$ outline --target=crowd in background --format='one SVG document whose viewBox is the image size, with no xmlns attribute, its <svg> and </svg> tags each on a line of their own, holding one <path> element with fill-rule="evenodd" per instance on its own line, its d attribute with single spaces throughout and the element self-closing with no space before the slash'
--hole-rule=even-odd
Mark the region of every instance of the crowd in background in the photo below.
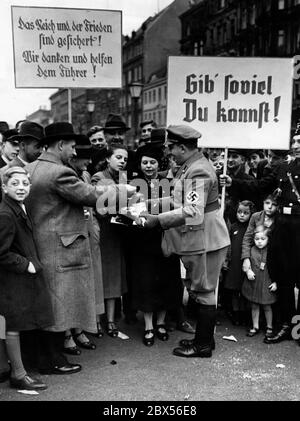
<svg viewBox="0 0 300 421">
<path fill-rule="evenodd" d="M 168 194 L 154 182 L 166 178 L 171 182 L 180 168 L 171 152 L 165 147 L 166 129 L 156 127 L 155 121 L 143 121 L 140 126 L 140 137 L 137 141 L 126 138 L 127 126 L 121 116 L 109 114 L 104 126 L 92 126 L 86 134 L 75 134 L 70 123 L 53 123 L 45 128 L 33 122 L 21 121 L 12 130 L 2 121 L 0 125 L 2 136 L 0 163 L 0 174 L 2 181 L 2 202 L 0 206 L 0 314 L 6 318 L 6 340 L 0 340 L 0 381 L 10 380 L 11 387 L 39 390 L 47 388 L 44 383 L 28 375 L 26 367 L 33 367 L 43 374 L 71 374 L 81 370 L 81 364 L 70 364 L 65 355 L 81 355 L 81 348 L 93 350 L 101 343 L 91 338 L 107 335 L 117 339 L 119 332 L 117 321 L 123 312 L 126 324 L 137 324 L 140 311 L 144 324 L 143 345 L 152 346 L 156 339 L 166 342 L 174 328 L 191 334 L 195 333 L 193 301 L 189 300 L 184 306 L 183 274 L 178 255 L 164 256 L 161 246 L 163 231 L 159 226 L 146 230 L 140 228 L 124 215 L 113 215 L 100 208 L 97 201 L 99 197 L 118 197 L 123 187 L 129 195 L 135 195 L 136 191 L 126 186 L 136 178 L 143 178 L 147 184 L 150 197 L 159 203 Z M 263 330 L 266 345 L 292 338 L 292 319 L 295 314 L 295 286 L 299 288 L 300 214 L 300 130 L 291 135 L 291 150 L 262 150 L 228 149 L 227 175 L 220 184 L 219 190 L 227 182 L 224 217 L 232 241 L 220 275 L 218 306 L 234 325 L 243 325 L 249 338 Z M 220 177 L 223 172 L 224 150 L 203 148 L 204 155 Z M 23 190 L 20 194 L 16 191 L 21 182 Z"/>
</svg>

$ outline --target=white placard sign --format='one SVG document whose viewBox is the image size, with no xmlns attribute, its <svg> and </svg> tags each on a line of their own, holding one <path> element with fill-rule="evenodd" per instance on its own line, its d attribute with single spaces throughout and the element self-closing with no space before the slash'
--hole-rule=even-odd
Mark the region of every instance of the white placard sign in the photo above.
<svg viewBox="0 0 300 421">
<path fill-rule="evenodd" d="M 11 6 L 12 20 L 15 74 L 15 88 L 97 88 L 101 87 L 110 88 L 120 88 L 122 83 L 121 52 L 122 11 L 35 7 Z"/>
<path fill-rule="evenodd" d="M 181 57 L 170 56 L 168 66 L 168 95 L 167 124 L 185 124 L 190 125 L 202 133 L 201 145 L 208 147 L 256 149 L 289 149 L 289 143 L 291 124 L 293 78 L 293 59 L 271 58 L 191 57 Z"/>
</svg>

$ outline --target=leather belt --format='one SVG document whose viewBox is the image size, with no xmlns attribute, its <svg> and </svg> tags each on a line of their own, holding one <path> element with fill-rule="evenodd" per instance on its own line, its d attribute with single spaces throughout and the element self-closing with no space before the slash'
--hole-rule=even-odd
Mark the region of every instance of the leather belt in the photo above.
<svg viewBox="0 0 300 421">
<path fill-rule="evenodd" d="M 216 210 L 220 208 L 220 205 L 218 200 L 215 200 L 215 201 L 208 204 L 206 206 L 204 210 L 204 213 L 208 213 Z"/>
</svg>

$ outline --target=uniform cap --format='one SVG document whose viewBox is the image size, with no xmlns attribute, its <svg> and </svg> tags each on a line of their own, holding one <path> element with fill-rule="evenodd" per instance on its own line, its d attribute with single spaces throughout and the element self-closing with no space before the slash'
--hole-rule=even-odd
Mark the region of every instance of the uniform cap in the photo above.
<svg viewBox="0 0 300 421">
<path fill-rule="evenodd" d="M 168 136 L 167 139 L 169 142 L 176 143 L 189 143 L 192 141 L 197 141 L 202 136 L 201 133 L 187 125 L 170 125 L 167 129 Z"/>
</svg>

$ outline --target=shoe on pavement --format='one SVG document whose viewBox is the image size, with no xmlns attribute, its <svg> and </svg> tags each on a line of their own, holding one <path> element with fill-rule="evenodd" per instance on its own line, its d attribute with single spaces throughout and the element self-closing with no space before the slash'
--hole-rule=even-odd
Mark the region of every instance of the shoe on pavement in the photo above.
<svg viewBox="0 0 300 421">
<path fill-rule="evenodd" d="M 179 347 L 174 349 L 173 351 L 173 355 L 183 357 L 190 358 L 195 357 L 206 358 L 210 358 L 212 355 L 212 350 L 210 346 L 197 346 L 193 345 L 189 347 Z"/>
<path fill-rule="evenodd" d="M 18 379 L 10 378 L 10 386 L 13 388 L 21 390 L 43 390 L 47 389 L 47 385 L 40 381 L 31 377 L 27 374 L 21 379 Z"/>
<path fill-rule="evenodd" d="M 56 374 L 58 375 L 73 374 L 81 371 L 82 368 L 80 364 L 73 364 L 69 363 L 65 365 L 60 367 L 59 366 L 55 366 L 51 368 L 47 369 L 39 369 L 39 372 L 42 374 Z"/>
<path fill-rule="evenodd" d="M 194 345 L 194 339 L 183 339 L 179 341 L 180 348 L 181 347 L 190 347 Z M 215 341 L 213 337 L 211 344 L 211 349 L 214 350 L 215 350 Z"/>
</svg>

